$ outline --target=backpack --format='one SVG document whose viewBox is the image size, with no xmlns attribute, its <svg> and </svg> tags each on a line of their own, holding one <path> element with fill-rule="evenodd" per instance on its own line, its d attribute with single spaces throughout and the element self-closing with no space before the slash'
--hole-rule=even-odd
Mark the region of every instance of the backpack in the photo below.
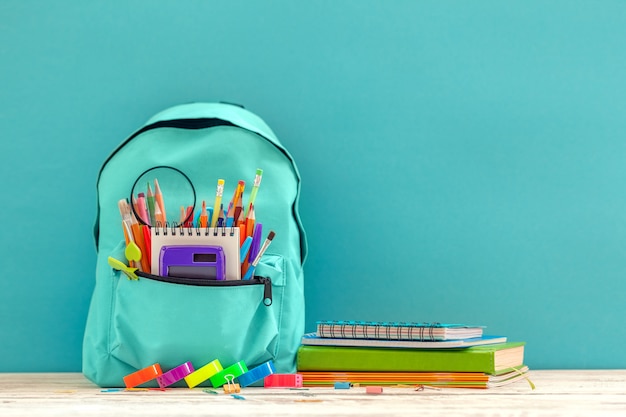
<svg viewBox="0 0 626 417">
<path fill-rule="evenodd" d="M 250 369 L 272 360 L 277 373 L 295 373 L 296 352 L 304 332 L 304 296 L 303 267 L 307 251 L 306 237 L 298 212 L 300 177 L 293 159 L 264 121 L 240 106 L 224 103 L 193 103 L 173 107 L 158 113 L 120 145 L 104 162 L 97 180 L 98 207 L 94 230 L 97 257 L 95 286 L 88 313 L 83 344 L 83 374 L 100 387 L 123 387 L 123 377 L 158 362 L 164 371 L 189 361 L 197 368 L 218 358 L 224 367 L 243 360 Z M 179 280 L 138 272 L 136 281 L 110 265 L 109 257 L 126 262 L 126 242 L 118 202 L 130 196 L 141 175 L 156 167 L 169 167 L 183 174 L 193 188 L 195 208 L 198 212 L 200 198 L 212 203 L 218 179 L 224 179 L 223 203 L 225 208 L 240 179 L 248 184 L 241 197 L 249 195 L 256 170 L 263 168 L 262 184 L 258 187 L 254 206 L 257 222 L 262 224 L 265 238 L 270 230 L 276 233 L 270 245 L 260 258 L 252 280 L 214 281 L 217 285 L 195 285 L 193 280 Z M 167 222 L 162 228 L 176 234 L 178 225 Z"/>
</svg>

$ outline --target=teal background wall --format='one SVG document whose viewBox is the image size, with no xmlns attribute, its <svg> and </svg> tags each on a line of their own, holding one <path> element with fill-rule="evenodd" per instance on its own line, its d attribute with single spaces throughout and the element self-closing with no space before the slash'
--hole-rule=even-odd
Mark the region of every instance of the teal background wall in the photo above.
<svg viewBox="0 0 626 417">
<path fill-rule="evenodd" d="M 310 243 L 310 256 L 306 265 L 307 331 L 320 319 L 345 319 L 468 322 L 488 325 L 488 332 L 527 342 L 527 363 L 533 368 L 626 368 L 624 319 L 626 312 L 626 3 L 617 1 L 314 1 L 308 2 L 180 1 L 4 1 L 0 3 L 0 170 L 2 177 L 0 291 L 0 371 L 80 371 L 82 332 L 94 281 L 95 255 L 92 232 L 96 204 L 95 183 L 100 164 L 123 139 L 157 111 L 182 102 L 223 100 L 241 103 L 264 118 L 295 157 L 303 177 L 301 211 Z"/>
</svg>

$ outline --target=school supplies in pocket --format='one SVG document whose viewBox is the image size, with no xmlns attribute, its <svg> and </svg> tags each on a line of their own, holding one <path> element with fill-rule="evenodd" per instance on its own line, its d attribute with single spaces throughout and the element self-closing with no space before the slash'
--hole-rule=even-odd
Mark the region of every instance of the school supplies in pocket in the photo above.
<svg viewBox="0 0 626 417">
<path fill-rule="evenodd" d="M 298 214 L 300 179 L 293 159 L 266 124 L 257 116 L 238 106 L 218 103 L 196 103 L 174 107 L 158 114 L 118 147 L 104 162 L 97 181 L 98 211 L 94 232 L 97 251 L 96 282 L 87 321 L 83 346 L 83 373 L 100 386 L 121 387 L 125 376 L 157 363 L 167 370 L 188 362 L 197 368 L 217 358 L 224 364 L 245 361 L 251 368 L 272 360 L 278 373 L 295 372 L 295 355 L 304 331 L 304 295 L 302 267 L 306 257 L 306 238 Z M 168 172 L 146 181 L 145 174 L 161 168 Z M 129 217 L 117 203 L 125 197 L 128 201 Z M 228 207 L 230 192 L 238 196 L 236 207 Z M 275 237 L 269 247 L 261 251 L 270 231 Z M 241 245 L 247 240 L 247 259 L 243 262 Z M 241 224 L 242 216 L 250 220 L 248 231 Z M 260 188 L 259 167 L 263 167 L 263 182 Z M 134 247 L 128 251 L 131 242 L 140 248 L 140 257 Z M 243 178 L 249 185 L 244 189 L 239 183 Z M 250 270 L 249 279 L 241 279 Z M 254 211 L 260 220 L 255 224 Z M 221 207 L 222 221 L 218 225 Z"/>
</svg>

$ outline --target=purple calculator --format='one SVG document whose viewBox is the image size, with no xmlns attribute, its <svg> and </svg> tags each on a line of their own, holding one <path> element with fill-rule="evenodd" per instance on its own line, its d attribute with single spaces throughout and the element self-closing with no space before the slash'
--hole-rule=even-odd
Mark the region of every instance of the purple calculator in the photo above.
<svg viewBox="0 0 626 417">
<path fill-rule="evenodd" d="M 178 246 L 163 246 L 160 251 L 159 266 L 159 275 L 167 277 L 172 277 L 198 279 L 221 280 L 225 280 L 225 255 L 222 246 L 204 245 L 190 245 Z"/>
</svg>

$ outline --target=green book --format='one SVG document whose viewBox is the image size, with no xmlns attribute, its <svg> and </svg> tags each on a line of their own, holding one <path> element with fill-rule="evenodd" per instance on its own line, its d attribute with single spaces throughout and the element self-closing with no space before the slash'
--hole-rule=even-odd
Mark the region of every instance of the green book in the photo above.
<svg viewBox="0 0 626 417">
<path fill-rule="evenodd" d="M 300 346 L 297 355 L 297 371 L 356 371 L 379 372 L 482 372 L 487 374 L 496 375 L 504 373 L 515 367 L 523 366 L 524 360 L 524 342 L 510 342 L 499 344 L 487 345 L 458 349 L 426 349 L 347 347 L 323 346 Z"/>
</svg>

